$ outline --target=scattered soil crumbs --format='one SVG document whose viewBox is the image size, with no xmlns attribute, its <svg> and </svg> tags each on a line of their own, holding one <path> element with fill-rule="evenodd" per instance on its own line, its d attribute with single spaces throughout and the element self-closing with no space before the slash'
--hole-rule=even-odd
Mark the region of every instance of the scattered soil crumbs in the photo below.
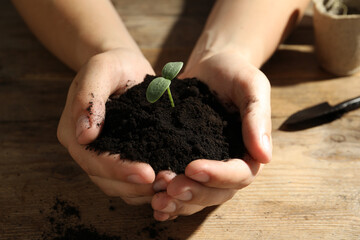
<svg viewBox="0 0 360 240">
<path fill-rule="evenodd" d="M 160 223 L 153 220 L 145 226 L 139 226 L 139 228 L 133 232 L 127 230 L 124 236 L 115 236 L 101 233 L 93 226 L 91 224 L 87 225 L 82 223 L 81 218 L 81 213 L 78 206 L 71 202 L 57 198 L 56 198 L 52 207 L 47 211 L 39 210 L 41 214 L 47 214 L 47 220 L 48 224 L 45 224 L 46 229 L 38 240 L 131 240 L 144 239 L 157 240 L 161 239 L 174 240 L 178 240 L 178 238 L 168 237 L 167 234 L 168 228 Z M 109 205 L 109 211 L 116 211 L 116 209 L 113 205 Z M 112 222 L 109 219 L 109 224 Z"/>
<path fill-rule="evenodd" d="M 165 234 L 168 229 L 167 227 L 161 227 L 159 226 L 159 222 L 154 222 L 147 226 L 141 229 L 141 231 L 138 231 L 137 234 L 142 239 L 158 239 L 177 240 L 181 240 L 178 238 L 168 237 L 164 237 Z"/>
<path fill-rule="evenodd" d="M 118 98 L 111 98 L 106 104 L 106 111 L 105 122 L 101 133 L 95 141 L 88 145 L 88 149 L 100 152 L 109 152 L 113 154 L 120 154 L 123 159 L 149 163 L 157 174 L 161 170 L 171 170 L 177 173 L 184 173 L 185 168 L 192 160 L 199 159 L 225 160 L 231 158 L 240 158 L 244 156 L 245 148 L 242 140 L 241 125 L 238 112 L 230 114 L 210 91 L 206 85 L 196 79 L 172 80 L 171 89 L 175 104 L 174 109 L 170 103 L 166 92 L 155 104 L 148 103 L 145 96 L 147 87 L 155 76 L 147 76 L 144 82 L 130 89 Z"/>
<path fill-rule="evenodd" d="M 119 240 L 123 238 L 116 236 L 111 236 L 104 234 L 100 233 L 92 226 L 87 226 L 81 223 L 81 215 L 78 207 L 74 206 L 72 203 L 56 198 L 53 206 L 50 210 L 50 214 L 47 218 L 50 225 L 50 229 L 44 232 L 41 239 L 44 240 Z"/>
</svg>

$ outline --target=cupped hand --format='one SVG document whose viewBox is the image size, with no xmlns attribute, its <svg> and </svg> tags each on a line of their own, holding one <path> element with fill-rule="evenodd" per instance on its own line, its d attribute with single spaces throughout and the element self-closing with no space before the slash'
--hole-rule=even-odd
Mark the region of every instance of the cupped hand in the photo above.
<svg viewBox="0 0 360 240">
<path fill-rule="evenodd" d="M 154 75 L 154 71 L 148 62 L 139 51 L 124 49 L 116 49 L 93 56 L 81 69 L 76 76 L 71 85 L 68 94 L 65 107 L 60 120 L 57 133 L 59 141 L 66 147 L 72 157 L 88 175 L 94 183 L 98 185 L 107 195 L 120 197 L 129 204 L 141 204 L 150 202 L 154 192 L 152 188 L 152 184 L 155 178 L 155 174 L 150 165 L 143 163 L 136 163 L 124 160 L 119 155 L 101 154 L 86 149 L 86 145 L 96 139 L 100 132 L 105 119 L 105 104 L 110 95 L 114 94 L 117 95 L 122 93 L 132 86 L 142 81 L 147 73 Z"/>
<path fill-rule="evenodd" d="M 251 157 L 256 161 L 260 163 L 266 163 L 270 162 L 272 153 L 271 128 L 270 84 L 267 78 L 262 72 L 243 57 L 241 53 L 234 51 L 228 51 L 215 54 L 211 56 L 198 60 L 194 60 L 190 59 L 189 63 L 186 67 L 184 72 L 181 76 L 182 78 L 191 77 L 196 77 L 207 84 L 211 90 L 215 92 L 221 101 L 226 105 L 234 105 L 239 111 L 242 124 L 242 131 L 244 143 Z"/>
<path fill-rule="evenodd" d="M 239 52 L 222 52 L 201 58 L 193 55 L 180 78 L 195 77 L 206 83 L 217 95 L 224 104 L 234 106 L 238 109 L 242 125 L 242 136 L 248 152 L 243 159 L 231 159 L 227 161 L 216 161 L 204 159 L 195 160 L 186 167 L 185 174 L 176 176 L 167 172 L 159 173 L 155 181 L 154 190 L 159 192 L 152 198 L 152 204 L 155 219 L 162 221 L 173 219 L 180 215 L 190 215 L 210 206 L 221 204 L 232 198 L 237 191 L 251 183 L 262 168 L 262 164 L 270 162 L 272 154 L 271 128 L 270 85 L 268 79 L 259 69 L 252 65 Z"/>
</svg>

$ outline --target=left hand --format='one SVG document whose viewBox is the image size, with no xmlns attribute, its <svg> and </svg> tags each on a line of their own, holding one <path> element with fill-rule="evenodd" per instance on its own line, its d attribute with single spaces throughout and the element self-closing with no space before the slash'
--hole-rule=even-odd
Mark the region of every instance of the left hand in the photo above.
<svg viewBox="0 0 360 240">
<path fill-rule="evenodd" d="M 238 190 L 245 187 L 251 183 L 259 172 L 263 163 L 270 162 L 272 153 L 271 130 L 270 87 L 269 81 L 263 73 L 249 62 L 238 52 L 221 52 L 204 57 L 192 56 L 180 78 L 195 77 L 203 81 L 216 93 L 222 102 L 234 105 L 238 108 L 242 123 L 242 132 L 245 145 L 249 153 L 242 159 L 231 159 L 227 161 L 216 161 L 204 159 L 195 160 L 186 167 L 185 175 L 179 175 L 166 171 L 160 172 L 155 179 L 154 188 L 157 193 L 152 200 L 152 206 L 154 210 L 154 218 L 160 221 L 171 220 L 180 215 L 190 215 L 200 211 L 206 207 L 221 204 L 232 198 Z"/>
<path fill-rule="evenodd" d="M 60 120 L 58 128 L 58 139 L 68 150 L 70 154 L 77 164 L 84 170 L 92 181 L 107 195 L 122 198 L 127 204 L 138 205 L 150 202 L 154 194 L 152 184 L 155 178 L 155 172 L 149 164 L 125 160 L 118 154 L 111 155 L 108 153 L 99 154 L 98 152 L 87 150 L 86 145 L 95 140 L 100 133 L 105 116 L 107 99 L 112 95 L 118 95 L 124 93 L 129 87 L 141 82 L 146 74 L 154 74 L 152 67 L 140 52 L 127 48 L 117 48 L 92 56 L 77 74 L 70 87 L 65 107 Z"/>
</svg>

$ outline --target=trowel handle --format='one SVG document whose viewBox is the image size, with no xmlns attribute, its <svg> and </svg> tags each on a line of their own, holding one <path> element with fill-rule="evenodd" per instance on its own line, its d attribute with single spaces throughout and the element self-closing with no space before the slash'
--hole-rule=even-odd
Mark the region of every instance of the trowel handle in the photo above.
<svg viewBox="0 0 360 240">
<path fill-rule="evenodd" d="M 357 97 L 340 103 L 335 106 L 334 107 L 334 111 L 339 112 L 337 111 L 345 113 L 346 112 L 347 112 L 360 108 L 360 96 Z"/>
</svg>

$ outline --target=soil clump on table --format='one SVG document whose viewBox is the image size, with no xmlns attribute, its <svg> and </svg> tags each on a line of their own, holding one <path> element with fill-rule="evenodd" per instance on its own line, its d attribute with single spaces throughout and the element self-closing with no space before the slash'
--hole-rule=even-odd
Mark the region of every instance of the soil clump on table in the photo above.
<svg viewBox="0 0 360 240">
<path fill-rule="evenodd" d="M 112 154 L 120 154 L 121 158 L 150 164 L 156 173 L 162 170 L 171 170 L 177 173 L 184 173 L 185 168 L 192 160 L 201 159 L 224 160 L 231 158 L 242 158 L 246 151 L 242 140 L 241 123 L 239 119 L 239 113 L 229 113 L 205 84 L 195 79 L 173 80 L 170 87 L 175 104 L 172 108 L 166 92 L 157 102 L 150 104 L 145 97 L 147 86 L 156 77 L 147 75 L 144 82 L 133 87 L 120 96 L 109 99 L 106 105 L 106 115 L 102 131 L 97 139 L 88 145 L 88 149 L 93 150 L 99 153 L 108 152 Z"/>
<path fill-rule="evenodd" d="M 104 233 L 100 233 L 96 228 L 91 225 L 86 225 L 81 223 L 81 215 L 79 207 L 68 201 L 58 198 L 56 198 L 53 206 L 51 207 L 49 215 L 47 218 L 49 225 L 48 229 L 44 231 L 42 235 L 41 240 L 119 240 L 123 239 L 119 236 L 111 236 Z"/>
<path fill-rule="evenodd" d="M 180 239 L 168 236 L 168 227 L 154 220 L 148 222 L 142 226 L 138 226 L 131 231 L 128 229 L 122 234 L 110 234 L 100 230 L 91 224 L 83 221 L 81 215 L 80 207 L 71 201 L 56 197 L 50 208 L 46 210 L 40 210 L 40 213 L 46 215 L 46 221 L 43 227 L 44 228 L 43 232 L 38 240 L 121 240 L 154 239 L 160 239 L 175 240 Z M 111 212 L 117 211 L 110 201 L 109 210 Z M 114 224 L 112 218 L 108 219 L 109 224 Z"/>
</svg>

